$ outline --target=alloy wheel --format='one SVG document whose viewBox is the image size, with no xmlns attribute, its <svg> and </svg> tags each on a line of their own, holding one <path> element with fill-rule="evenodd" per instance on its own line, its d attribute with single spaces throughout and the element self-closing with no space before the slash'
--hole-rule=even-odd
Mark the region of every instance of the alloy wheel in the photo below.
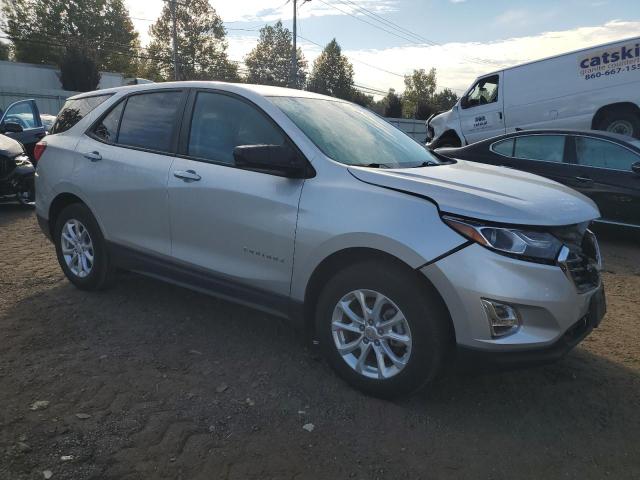
<svg viewBox="0 0 640 480">
<path fill-rule="evenodd" d="M 615 120 L 607 127 L 607 131 L 609 132 L 627 136 L 632 136 L 634 131 L 633 126 L 631 122 L 626 120 Z"/>
<path fill-rule="evenodd" d="M 383 379 L 395 376 L 405 368 L 411 355 L 412 339 L 410 328 L 405 316 L 393 301 L 381 293 L 371 290 L 360 289 L 350 292 L 342 297 L 333 310 L 331 326 L 333 339 L 338 352 L 344 361 L 356 372 L 368 378 Z"/>
<path fill-rule="evenodd" d="M 94 249 L 91 237 L 85 226 L 79 221 L 75 219 L 69 219 L 63 226 L 61 234 L 61 244 L 62 254 L 66 264 L 70 271 L 79 278 L 85 278 L 90 274 L 94 263 Z"/>
</svg>

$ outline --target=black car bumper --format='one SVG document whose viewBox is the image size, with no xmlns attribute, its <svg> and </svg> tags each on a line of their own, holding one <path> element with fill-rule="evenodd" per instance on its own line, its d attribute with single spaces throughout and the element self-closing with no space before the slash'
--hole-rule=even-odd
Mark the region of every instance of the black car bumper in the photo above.
<svg viewBox="0 0 640 480">
<path fill-rule="evenodd" d="M 42 231 L 49 240 L 52 241 L 52 238 L 51 234 L 49 221 L 43 217 L 39 215 L 36 215 L 38 223 Z"/>
<path fill-rule="evenodd" d="M 575 347 L 599 325 L 606 311 L 606 303 L 603 286 L 593 295 L 589 311 L 586 315 L 568 329 L 561 338 L 552 345 L 542 348 L 502 352 L 480 350 L 466 347 L 458 346 L 456 353 L 455 366 L 461 370 L 496 370 L 541 365 L 555 362 L 561 359 Z"/>
</svg>

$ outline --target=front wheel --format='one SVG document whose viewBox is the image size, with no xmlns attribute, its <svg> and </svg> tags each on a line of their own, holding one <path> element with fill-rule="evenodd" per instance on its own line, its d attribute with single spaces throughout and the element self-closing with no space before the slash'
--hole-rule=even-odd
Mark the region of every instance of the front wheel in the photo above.
<svg viewBox="0 0 640 480">
<path fill-rule="evenodd" d="M 23 205 L 31 208 L 35 208 L 35 184 L 33 178 L 28 178 L 30 179 L 23 180 L 18 187 L 18 190 L 16 194 L 16 197 L 19 203 Z"/>
<path fill-rule="evenodd" d="M 316 313 L 316 329 L 324 355 L 337 373 L 350 384 L 366 393 L 383 398 L 391 398 L 415 391 L 436 377 L 449 350 L 452 337 L 448 313 L 434 291 L 427 287 L 417 273 L 408 268 L 390 261 L 369 261 L 345 268 L 329 281 L 320 296 Z"/>
</svg>

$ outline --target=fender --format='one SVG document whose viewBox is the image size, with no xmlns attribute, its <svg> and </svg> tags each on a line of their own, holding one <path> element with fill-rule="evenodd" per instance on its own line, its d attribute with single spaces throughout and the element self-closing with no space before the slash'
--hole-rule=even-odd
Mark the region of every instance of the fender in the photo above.
<svg viewBox="0 0 640 480">
<path fill-rule="evenodd" d="M 466 139 L 462 132 L 459 115 L 458 114 L 458 105 L 455 105 L 452 109 L 435 116 L 429 120 L 428 124 L 434 131 L 434 136 L 430 143 L 435 145 L 442 138 L 445 133 L 452 131 L 456 133 L 463 146 L 467 143 Z"/>
<path fill-rule="evenodd" d="M 364 248 L 382 251 L 396 258 L 412 268 L 417 269 L 466 242 L 466 240 L 443 222 L 433 221 L 439 217 L 438 206 L 427 199 L 391 189 L 361 182 L 361 187 L 348 171 L 344 169 L 345 181 L 333 181 L 330 187 L 322 184 L 319 177 L 305 182 L 300 203 L 298 223 L 296 233 L 294 267 L 292 272 L 291 297 L 294 301 L 304 301 L 306 288 L 314 270 L 328 257 L 345 249 Z M 327 188 L 331 188 L 332 195 L 326 196 Z M 315 204 L 323 205 L 322 209 L 315 208 Z M 322 212 L 331 212 L 330 216 Z"/>
</svg>

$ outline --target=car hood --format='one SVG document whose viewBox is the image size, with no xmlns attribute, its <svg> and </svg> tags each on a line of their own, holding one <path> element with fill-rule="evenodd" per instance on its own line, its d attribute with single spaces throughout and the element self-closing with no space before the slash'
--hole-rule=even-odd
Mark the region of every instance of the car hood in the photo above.
<svg viewBox="0 0 640 480">
<path fill-rule="evenodd" d="M 436 203 L 442 212 L 499 223 L 536 226 L 557 226 L 574 224 L 592 220 L 600 216 L 598 209 L 592 201 L 578 192 L 551 180 L 532 174 L 502 167 L 498 167 L 459 160 L 455 163 L 430 167 L 403 169 L 378 169 L 358 167 L 348 167 L 351 174 L 363 182 L 426 197 Z"/>
<path fill-rule="evenodd" d="M 19 142 L 9 137 L 0 134 L 0 156 L 8 158 L 13 158 L 23 152 L 23 148 Z"/>
</svg>

